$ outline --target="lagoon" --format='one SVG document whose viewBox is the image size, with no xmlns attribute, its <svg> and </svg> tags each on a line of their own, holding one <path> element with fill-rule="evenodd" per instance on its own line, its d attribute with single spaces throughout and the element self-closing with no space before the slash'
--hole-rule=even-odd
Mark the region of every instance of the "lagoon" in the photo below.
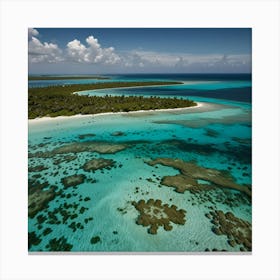
<svg viewBox="0 0 280 280">
<path fill-rule="evenodd" d="M 233 184 L 251 189 L 251 134 L 251 103 L 227 98 L 224 89 L 231 90 L 230 97 L 236 92 L 251 95 L 249 91 L 251 80 L 241 75 L 227 80 L 224 75 L 203 78 L 192 75 L 188 80 L 189 84 L 127 89 L 109 89 L 78 93 L 100 95 L 134 95 L 188 98 L 200 103 L 200 107 L 181 110 L 153 111 L 134 113 L 105 114 L 76 117 L 49 119 L 43 122 L 29 121 L 29 183 L 30 207 L 35 215 L 29 216 L 28 228 L 30 239 L 29 252 L 48 251 L 97 252 L 189 252 L 226 251 L 230 252 L 251 251 L 251 232 L 252 212 L 251 197 L 244 192 L 227 187 Z M 193 177 L 175 165 L 176 160 L 192 164 L 193 172 L 202 172 L 205 176 Z M 155 80 L 155 76 L 118 76 L 123 80 Z M 182 76 L 163 75 L 156 78 L 166 81 L 182 80 Z M 192 181 L 192 187 L 182 193 L 175 189 L 181 181 L 185 186 Z M 239 236 L 231 227 L 231 223 L 244 232 L 244 236 Z M 154 230 L 154 221 L 142 215 L 146 213 L 155 218 L 158 229 Z M 212 180 L 208 174 L 214 174 L 223 181 Z M 42 207 L 37 208 L 32 205 L 34 201 Z M 95 167 L 89 171 L 88 162 Z M 173 184 L 166 184 L 168 177 Z M 67 177 L 70 184 L 64 183 Z M 190 90 L 196 94 L 188 95 Z M 183 80 L 187 82 L 186 75 Z M 151 164 L 157 160 L 157 164 Z"/>
</svg>

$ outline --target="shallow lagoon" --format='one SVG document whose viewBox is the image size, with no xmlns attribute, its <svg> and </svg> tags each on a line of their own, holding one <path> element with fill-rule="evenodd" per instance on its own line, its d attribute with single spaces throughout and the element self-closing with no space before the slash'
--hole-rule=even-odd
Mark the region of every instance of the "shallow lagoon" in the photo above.
<svg viewBox="0 0 280 280">
<path fill-rule="evenodd" d="M 204 107 L 179 111 L 134 113 L 111 115 L 90 116 L 47 121 L 43 123 L 29 123 L 29 178 L 36 184 L 47 182 L 41 190 L 46 191 L 54 187 L 54 199 L 44 201 L 42 209 L 33 217 L 29 217 L 29 233 L 34 232 L 37 238 L 31 239 L 29 251 L 51 251 L 60 250 L 106 252 L 122 251 L 135 252 L 197 252 L 224 250 L 230 251 L 251 250 L 250 245 L 232 244 L 226 234 L 217 234 L 214 229 L 213 218 L 209 218 L 209 212 L 221 210 L 225 213 L 230 212 L 239 219 L 251 223 L 251 199 L 245 193 L 218 186 L 200 191 L 186 191 L 182 193 L 176 192 L 173 187 L 162 185 L 162 179 L 166 176 L 174 176 L 180 173 L 178 169 L 160 164 L 153 166 L 148 164 L 149 160 L 160 158 L 180 159 L 186 162 L 193 162 L 198 166 L 210 169 L 225 170 L 225 176 L 232 176 L 237 185 L 251 185 L 251 104 L 239 102 L 199 97 L 192 97 L 194 101 L 204 102 Z M 160 200 L 169 206 L 174 205 L 186 211 L 184 225 L 171 222 L 172 230 L 165 230 L 160 226 L 155 234 L 149 233 L 149 227 L 137 223 L 140 213 L 131 202 L 150 199 Z M 52 152 L 65 145 L 83 142 L 98 146 L 99 150 L 85 150 L 77 152 L 77 148 L 66 154 Z M 114 161 L 113 165 L 89 172 L 84 170 L 85 163 L 93 159 L 109 159 Z M 75 186 L 65 187 L 61 179 L 76 174 L 84 175 L 84 180 Z M 132 94 L 133 89 L 123 90 L 111 90 L 96 91 L 95 94 Z M 117 150 L 111 149 L 108 154 L 99 148 L 103 145 L 123 145 L 123 149 Z M 210 184 L 201 180 L 201 184 Z M 145 89 L 146 96 L 150 89 Z"/>
</svg>

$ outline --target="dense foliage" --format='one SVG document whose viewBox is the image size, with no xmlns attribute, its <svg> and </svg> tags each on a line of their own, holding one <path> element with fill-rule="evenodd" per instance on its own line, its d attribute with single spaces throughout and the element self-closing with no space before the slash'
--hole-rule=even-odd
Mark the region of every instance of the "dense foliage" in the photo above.
<svg viewBox="0 0 280 280">
<path fill-rule="evenodd" d="M 84 90 L 119 87 L 138 86 L 176 84 L 172 82 L 125 82 L 119 83 L 86 84 L 63 86 L 54 86 L 28 89 L 28 116 L 30 120 L 37 117 L 49 116 L 53 117 L 58 116 L 66 116 L 78 114 L 93 114 L 105 112 L 124 112 L 140 110 L 159 109 L 176 108 L 187 107 L 197 105 L 193 101 L 174 98 L 162 98 L 154 96 L 153 97 L 133 96 L 89 96 L 73 94 L 71 93 Z"/>
</svg>

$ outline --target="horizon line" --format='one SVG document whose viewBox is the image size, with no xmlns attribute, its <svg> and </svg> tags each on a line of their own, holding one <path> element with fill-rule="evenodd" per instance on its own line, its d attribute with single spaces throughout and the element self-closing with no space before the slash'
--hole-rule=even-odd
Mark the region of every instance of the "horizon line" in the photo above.
<svg viewBox="0 0 280 280">
<path fill-rule="evenodd" d="M 137 72 L 133 73 L 82 73 L 84 74 L 78 73 L 28 73 L 28 76 L 32 75 L 36 76 L 36 75 L 40 76 L 59 75 L 75 75 L 79 76 L 88 75 L 96 75 L 94 76 L 101 75 L 143 75 L 147 74 L 154 75 L 178 75 L 182 74 L 187 75 L 197 75 L 206 74 L 204 75 L 210 74 L 219 75 L 223 74 L 228 75 L 236 75 L 241 74 L 252 75 L 252 73 L 250 72 L 238 72 L 234 73 L 230 72 L 225 73 L 217 72 L 213 72 L 209 73 L 204 72 L 190 73 L 180 72 L 176 73 L 162 72 L 145 72 L 147 73 L 141 72 Z"/>
</svg>

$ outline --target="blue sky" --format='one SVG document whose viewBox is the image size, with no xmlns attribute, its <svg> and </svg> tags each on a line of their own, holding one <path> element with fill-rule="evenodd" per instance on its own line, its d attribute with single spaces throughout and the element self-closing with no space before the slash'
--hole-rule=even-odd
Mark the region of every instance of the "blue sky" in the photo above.
<svg viewBox="0 0 280 280">
<path fill-rule="evenodd" d="M 251 28 L 245 28 L 30 28 L 28 31 L 29 73 L 34 74 L 86 74 L 127 73 L 251 73 Z"/>
</svg>

